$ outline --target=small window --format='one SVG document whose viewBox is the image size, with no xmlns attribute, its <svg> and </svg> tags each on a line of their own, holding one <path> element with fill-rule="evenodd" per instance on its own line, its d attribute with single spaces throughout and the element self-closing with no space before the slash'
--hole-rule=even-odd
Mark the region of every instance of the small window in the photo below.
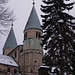
<svg viewBox="0 0 75 75">
<path fill-rule="evenodd" d="M 10 72 L 10 68 L 9 69 L 8 67 L 7 72 Z"/>
<path fill-rule="evenodd" d="M 41 34 L 40 32 L 36 32 L 36 38 L 40 38 Z"/>
<path fill-rule="evenodd" d="M 27 38 L 27 31 L 24 35 L 24 40 L 28 39 Z"/>
<path fill-rule="evenodd" d="M 16 51 L 14 55 L 16 59 L 17 56 L 17 52 Z"/>
<path fill-rule="evenodd" d="M 17 73 L 17 71 L 18 70 L 14 69 L 14 73 Z"/>
</svg>

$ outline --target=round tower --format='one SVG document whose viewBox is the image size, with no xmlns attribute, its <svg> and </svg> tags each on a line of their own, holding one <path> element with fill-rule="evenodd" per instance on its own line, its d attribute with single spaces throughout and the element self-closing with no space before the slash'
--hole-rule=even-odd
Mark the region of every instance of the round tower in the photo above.
<svg viewBox="0 0 75 75">
<path fill-rule="evenodd" d="M 38 75 L 38 66 L 39 68 L 42 64 L 43 50 L 43 49 L 40 44 L 41 44 L 42 29 L 37 15 L 34 5 L 36 3 L 33 3 L 33 7 L 29 17 L 28 21 L 24 30 L 24 36 L 23 49 L 23 53 L 24 63 L 22 64 L 24 64 L 23 68 L 24 66 L 23 71 L 24 71 L 26 75 Z"/>
</svg>

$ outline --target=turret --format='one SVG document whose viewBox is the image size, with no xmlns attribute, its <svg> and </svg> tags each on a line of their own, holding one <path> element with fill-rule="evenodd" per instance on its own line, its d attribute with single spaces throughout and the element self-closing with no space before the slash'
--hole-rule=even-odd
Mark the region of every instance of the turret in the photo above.
<svg viewBox="0 0 75 75">
<path fill-rule="evenodd" d="M 42 29 L 40 23 L 40 22 L 38 17 L 34 6 L 33 7 L 31 13 L 27 22 L 26 26 L 24 30 L 24 50 L 31 49 L 31 48 L 34 49 L 40 49 L 41 51 L 41 47 L 39 43 L 41 43 L 41 41 Z M 32 43 L 32 41 L 33 41 L 33 42 Z M 37 44 L 37 45 L 36 46 L 36 44 Z"/>
<path fill-rule="evenodd" d="M 42 65 L 42 59 L 43 53 L 43 49 L 40 44 L 41 44 L 41 40 L 42 30 L 39 19 L 36 12 L 34 4 L 36 3 L 33 3 L 33 7 L 29 17 L 26 25 L 24 31 L 24 38 L 23 47 L 23 51 L 22 55 L 20 59 L 22 59 L 24 56 L 24 63 L 22 62 L 21 61 L 20 65 L 24 65 L 26 66 L 22 66 L 21 69 L 22 73 L 24 71 L 26 75 L 38 75 L 38 67 Z"/>
<path fill-rule="evenodd" d="M 13 24 L 12 23 L 11 29 L 9 33 L 5 43 L 3 49 L 3 54 L 6 55 L 10 52 L 16 47 L 17 47 L 17 43 L 14 32 L 13 28 Z"/>
</svg>

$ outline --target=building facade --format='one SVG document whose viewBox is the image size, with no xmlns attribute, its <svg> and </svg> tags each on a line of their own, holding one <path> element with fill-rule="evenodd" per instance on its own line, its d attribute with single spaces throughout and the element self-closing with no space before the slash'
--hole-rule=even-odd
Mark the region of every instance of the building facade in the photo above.
<svg viewBox="0 0 75 75">
<path fill-rule="evenodd" d="M 19 73 L 19 66 L 13 58 L 5 55 L 0 55 L 0 75 L 11 75 L 9 74 L 13 75 L 15 74 L 18 75 Z"/>
<path fill-rule="evenodd" d="M 43 49 L 40 44 L 41 44 L 42 40 L 41 42 L 42 38 L 41 40 L 42 33 L 42 29 L 37 15 L 34 4 L 33 5 L 33 6 L 29 17 L 27 23 L 23 32 L 24 32 L 24 38 L 23 45 L 16 46 L 17 44 L 15 40 L 15 36 L 13 30 L 13 28 L 11 28 L 11 33 L 9 33 L 10 35 L 8 37 L 4 46 L 4 49 L 3 54 L 5 55 L 12 56 L 16 61 L 19 65 L 20 67 L 20 71 L 22 75 L 38 75 L 38 69 L 42 64 L 43 50 Z M 13 36 L 13 41 L 12 39 Z"/>
</svg>

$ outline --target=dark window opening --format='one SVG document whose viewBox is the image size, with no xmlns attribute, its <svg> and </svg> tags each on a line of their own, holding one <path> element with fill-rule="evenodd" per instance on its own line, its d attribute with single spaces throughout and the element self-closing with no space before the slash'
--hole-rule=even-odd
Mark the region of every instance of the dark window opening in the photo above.
<svg viewBox="0 0 75 75">
<path fill-rule="evenodd" d="M 34 62 L 36 63 L 38 61 L 35 60 Z"/>
<path fill-rule="evenodd" d="M 16 51 L 14 56 L 15 56 L 16 59 L 17 55 L 17 53 Z"/>
<path fill-rule="evenodd" d="M 28 39 L 27 38 L 27 31 L 24 35 L 24 40 Z"/>
<path fill-rule="evenodd" d="M 41 37 L 41 33 L 40 32 L 36 32 L 36 38 L 40 38 Z"/>
<path fill-rule="evenodd" d="M 17 73 L 17 71 L 18 70 L 14 69 L 14 73 Z"/>
<path fill-rule="evenodd" d="M 7 72 L 10 72 L 10 68 L 9 69 L 8 67 Z"/>
</svg>

